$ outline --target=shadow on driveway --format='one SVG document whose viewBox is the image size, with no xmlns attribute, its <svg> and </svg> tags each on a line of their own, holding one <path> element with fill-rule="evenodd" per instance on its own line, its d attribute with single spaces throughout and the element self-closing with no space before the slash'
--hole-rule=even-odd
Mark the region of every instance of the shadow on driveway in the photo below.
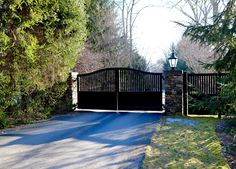
<svg viewBox="0 0 236 169">
<path fill-rule="evenodd" d="M 115 113 L 107 113 L 81 112 L 77 114 L 61 116 L 56 117 L 49 121 L 37 124 L 30 125 L 26 128 L 18 130 L 9 130 L 9 132 L 0 136 L 0 159 L 2 159 L 0 163 L 0 168 L 78 168 L 139 168 L 144 154 L 145 146 L 150 143 L 150 139 L 156 125 L 160 118 L 159 114 L 124 113 L 119 114 Z"/>
</svg>

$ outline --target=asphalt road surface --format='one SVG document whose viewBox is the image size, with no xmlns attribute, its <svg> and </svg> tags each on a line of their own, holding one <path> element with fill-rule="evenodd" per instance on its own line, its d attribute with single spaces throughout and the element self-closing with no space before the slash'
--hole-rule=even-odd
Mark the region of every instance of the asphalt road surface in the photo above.
<svg viewBox="0 0 236 169">
<path fill-rule="evenodd" d="M 68 169 L 72 168 L 77 169 L 93 169 L 97 168 L 102 169 L 108 169 L 113 168 L 118 169 L 131 169 L 140 168 L 144 155 L 146 145 L 150 143 L 151 137 L 156 125 L 160 119 L 160 115 L 156 114 L 140 113 L 107 113 L 81 112 L 76 114 L 59 116 L 55 117 L 48 121 L 5 131 L 5 133 L 0 135 L 0 169 L 39 169 L 43 168 L 52 169 L 59 169 L 63 168 Z"/>
</svg>

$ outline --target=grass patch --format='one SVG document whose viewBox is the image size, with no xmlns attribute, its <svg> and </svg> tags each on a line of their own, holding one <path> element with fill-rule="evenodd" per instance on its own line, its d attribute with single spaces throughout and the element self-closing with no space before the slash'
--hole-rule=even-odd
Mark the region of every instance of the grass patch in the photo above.
<svg viewBox="0 0 236 169">
<path fill-rule="evenodd" d="M 227 162 L 222 154 L 222 149 L 216 133 L 215 129 L 218 119 L 209 117 L 163 117 L 161 124 L 157 127 L 156 131 L 152 139 L 151 145 L 147 147 L 146 153 L 142 168 L 144 169 L 167 168 L 171 168 L 175 169 L 182 168 L 192 168 L 190 169 L 199 168 L 199 169 L 206 168 L 210 169 L 221 168 L 229 168 Z"/>
</svg>

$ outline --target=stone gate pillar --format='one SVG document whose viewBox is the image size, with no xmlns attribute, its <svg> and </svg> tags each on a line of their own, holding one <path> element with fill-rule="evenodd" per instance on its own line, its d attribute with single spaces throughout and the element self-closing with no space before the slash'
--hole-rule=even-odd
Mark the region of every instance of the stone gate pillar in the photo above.
<svg viewBox="0 0 236 169">
<path fill-rule="evenodd" d="M 77 78 L 78 72 L 71 72 L 71 89 L 72 93 L 71 91 L 72 97 L 72 107 L 73 105 L 72 109 L 75 110 L 77 107 L 78 99 L 77 84 Z"/>
<path fill-rule="evenodd" d="M 172 70 L 170 71 L 166 71 L 164 72 L 165 76 L 165 111 L 167 115 L 183 115 L 183 107 L 182 109 L 183 103 L 183 78 L 182 71 L 176 71 Z"/>
</svg>

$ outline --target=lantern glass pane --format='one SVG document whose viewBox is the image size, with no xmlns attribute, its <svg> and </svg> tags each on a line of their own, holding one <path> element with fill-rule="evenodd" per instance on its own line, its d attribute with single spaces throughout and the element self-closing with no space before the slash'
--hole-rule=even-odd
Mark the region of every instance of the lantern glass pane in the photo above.
<svg viewBox="0 0 236 169">
<path fill-rule="evenodd" d="M 176 67 L 177 63 L 177 59 L 175 58 L 171 58 L 173 59 L 169 59 L 170 68 L 171 67 Z"/>
</svg>

